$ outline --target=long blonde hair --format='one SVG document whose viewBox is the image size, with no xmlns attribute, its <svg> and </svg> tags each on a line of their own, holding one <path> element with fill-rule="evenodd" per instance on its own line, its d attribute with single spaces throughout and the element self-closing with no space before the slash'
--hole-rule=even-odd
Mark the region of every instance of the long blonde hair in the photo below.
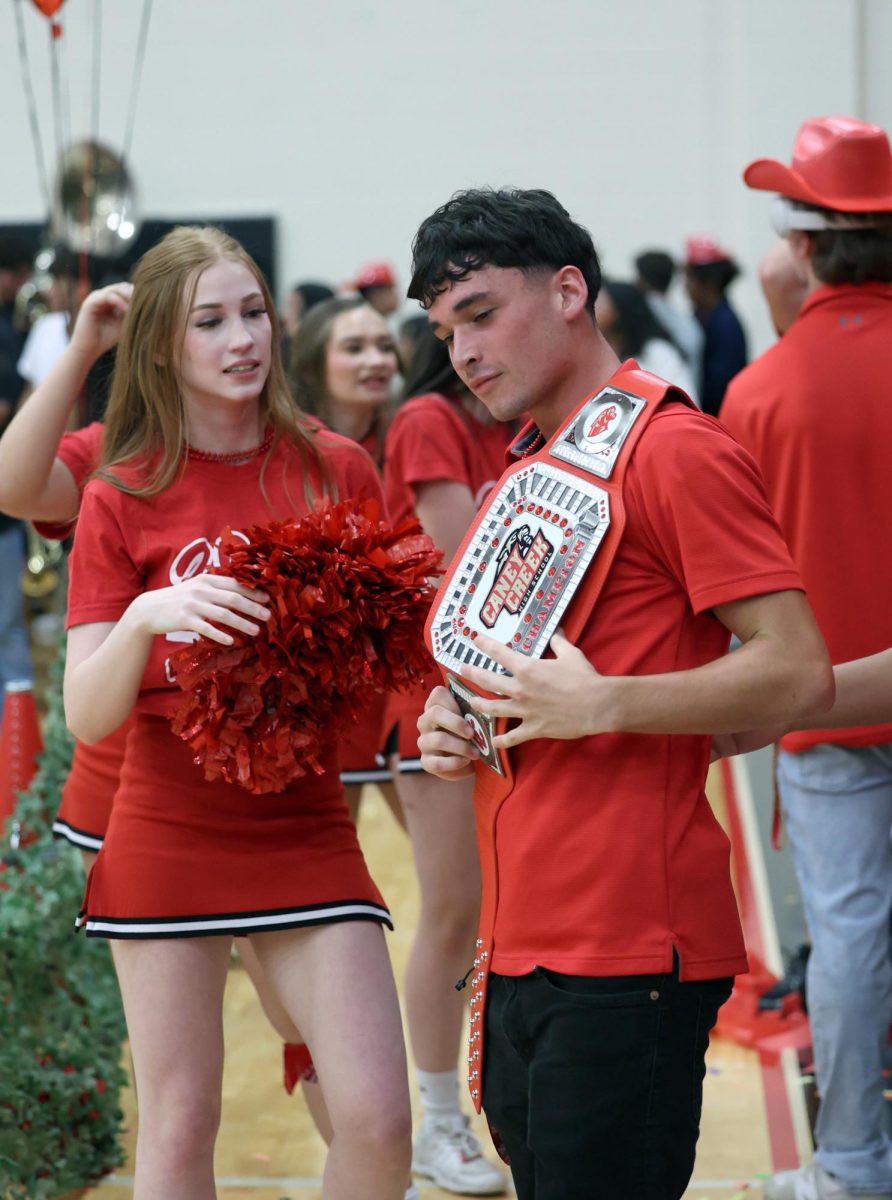
<svg viewBox="0 0 892 1200">
<path fill-rule="evenodd" d="M 280 325 L 268 284 L 254 261 L 236 240 L 216 227 L 176 227 L 142 257 L 133 276 L 133 297 L 119 344 L 106 415 L 100 476 L 127 494 L 150 497 L 169 487 L 185 464 L 186 416 L 179 375 L 186 325 L 184 314 L 189 312 L 201 273 L 225 259 L 247 266 L 258 282 L 273 330 L 270 371 L 259 398 L 259 414 L 263 424 L 273 429 L 273 447 L 281 437 L 296 445 L 304 465 L 305 492 L 311 496 L 307 466 L 313 460 L 326 491 L 329 477 L 315 440 L 316 429 L 306 421 L 292 399 L 279 354 Z M 120 472 L 125 463 L 137 467 L 137 475 Z"/>
</svg>

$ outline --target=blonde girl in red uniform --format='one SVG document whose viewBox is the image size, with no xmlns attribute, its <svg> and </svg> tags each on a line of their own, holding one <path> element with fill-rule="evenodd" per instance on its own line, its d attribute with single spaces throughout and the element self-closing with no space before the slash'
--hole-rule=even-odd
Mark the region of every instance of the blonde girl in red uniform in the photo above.
<svg viewBox="0 0 892 1200">
<path fill-rule="evenodd" d="M 409 960 L 404 988 L 410 1039 L 425 1117 L 416 1135 L 413 1168 L 444 1189 L 462 1194 L 485 1195 L 505 1191 L 503 1174 L 485 1158 L 459 1107 L 458 1070 L 464 998 L 453 986 L 470 965 L 478 917 L 481 885 L 473 821 L 471 784 L 449 784 L 420 770 L 417 723 L 429 690 L 439 682 L 439 672 L 433 669 L 429 679 L 413 692 L 391 697 L 387 718 L 398 723 L 399 772 L 396 783 L 410 835 L 421 894 L 421 913 Z M 415 513 L 448 562 L 469 527 L 479 506 L 505 468 L 505 450 L 513 430 L 495 421 L 453 372 L 447 349 L 426 329 L 419 338 L 405 381 L 406 401 L 397 409 L 387 434 L 384 477 L 388 512 L 395 522 Z"/>
<path fill-rule="evenodd" d="M 100 464 L 104 427 L 99 420 L 74 431 L 65 431 L 94 362 L 117 343 L 130 304 L 132 285 L 123 281 L 92 292 L 84 302 L 69 350 L 17 413 L 0 441 L 0 509 L 32 520 L 41 536 L 57 540 L 73 535 L 84 486 Z M 71 768 L 63 786 L 60 807 L 53 826 L 54 834 L 79 848 L 88 874 L 106 833 L 132 718 L 94 746 L 76 741 Z M 271 990 L 249 941 L 243 939 L 238 950 L 269 1020 L 284 1041 L 285 1086 L 291 1093 L 299 1080 L 309 1109 L 323 1140 L 330 1141 L 332 1130 L 314 1067 L 301 1036 Z"/>
<path fill-rule="evenodd" d="M 199 634 L 228 646 L 232 631 L 254 634 L 268 615 L 264 594 L 203 571 L 216 560 L 219 533 L 302 512 L 327 486 L 342 496 L 377 493 L 377 481 L 365 455 L 334 433 L 303 428 L 293 409 L 278 359 L 276 315 L 266 283 L 242 247 L 215 229 L 177 229 L 144 257 L 136 273 L 108 410 L 102 475 L 86 487 L 72 555 L 65 699 L 69 725 L 86 742 L 102 739 L 137 709 L 106 839 L 90 875 L 80 922 L 89 935 L 111 937 L 127 1017 L 141 1112 L 134 1192 L 136 1200 L 209 1200 L 214 1197 L 213 1158 L 222 1080 L 222 993 L 233 935 L 248 937 L 285 1010 L 305 1033 L 324 1080 L 333 1134 L 322 1190 L 327 1200 L 396 1200 L 403 1195 L 408 1165 L 408 1096 L 396 993 L 380 926 L 390 919 L 362 859 L 331 753 L 324 775 L 303 777 L 278 794 L 256 796 L 224 782 L 207 783 L 166 719 L 179 700 L 166 661 L 184 640 Z"/>
<path fill-rule="evenodd" d="M 379 470 L 383 465 L 384 436 L 389 415 L 391 384 L 400 365 L 395 344 L 385 319 L 361 296 L 340 296 L 318 303 L 307 313 L 291 343 L 290 374 L 293 394 L 302 410 L 321 420 L 326 426 L 363 446 Z M 367 717 L 359 727 L 347 734 L 341 752 L 341 776 L 349 809 L 357 820 L 362 790 L 365 783 L 377 784 L 398 821 L 404 824 L 392 777 L 394 745 L 389 746 L 385 724 L 385 697 L 370 706 Z"/>
</svg>

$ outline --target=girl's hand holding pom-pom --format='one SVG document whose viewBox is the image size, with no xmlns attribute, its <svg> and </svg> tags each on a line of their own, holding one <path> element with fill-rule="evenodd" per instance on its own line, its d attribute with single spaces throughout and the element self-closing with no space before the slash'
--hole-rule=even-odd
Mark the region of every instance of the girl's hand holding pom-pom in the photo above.
<svg viewBox="0 0 892 1200">
<path fill-rule="evenodd" d="M 324 503 L 301 520 L 246 529 L 247 543 L 225 530 L 221 543 L 221 571 L 231 578 L 227 619 L 207 613 L 205 595 L 190 616 L 201 639 L 172 655 L 171 664 L 187 697 L 174 717 L 174 731 L 190 745 L 208 780 L 223 777 L 256 793 L 280 791 L 309 770 L 322 772 L 321 753 L 361 715 L 372 693 L 408 688 L 433 665 L 421 635 L 434 592 L 427 580 L 441 569 L 439 552 L 413 519 L 394 529 L 380 519 L 377 501 Z M 264 596 L 271 616 L 258 624 L 257 595 Z M 234 631 L 228 645 L 212 623 L 224 623 Z M 205 575 L 206 581 L 224 582 L 223 576 Z"/>
<path fill-rule="evenodd" d="M 263 622 L 270 618 L 270 610 L 263 605 L 267 598 L 266 593 L 246 587 L 233 578 L 219 575 L 203 574 L 165 588 L 145 592 L 134 601 L 134 614 L 139 625 L 148 633 L 164 634 L 180 631 L 191 632 L 225 646 L 234 643 L 234 637 L 227 629 L 250 636 L 259 633 Z"/>
</svg>

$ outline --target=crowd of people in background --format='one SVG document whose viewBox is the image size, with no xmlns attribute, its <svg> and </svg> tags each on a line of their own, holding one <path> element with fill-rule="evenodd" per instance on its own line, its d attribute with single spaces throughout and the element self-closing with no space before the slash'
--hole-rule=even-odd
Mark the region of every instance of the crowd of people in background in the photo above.
<svg viewBox="0 0 892 1200">
<path fill-rule="evenodd" d="M 717 415 L 726 386 L 747 361 L 746 334 L 726 295 L 739 270 L 733 256 L 709 236 L 688 238 L 680 260 L 666 250 L 644 250 L 634 257 L 634 280 L 605 279 L 598 306 L 598 322 L 621 358 L 631 358 L 677 385 L 707 412 Z M 36 247 L 22 235 L 0 235 L 0 433 L 33 389 L 40 384 L 67 345 L 73 321 L 88 291 L 117 277 L 112 263 L 74 254 L 62 246 L 54 248 L 43 291 L 35 293 L 31 281 Z M 300 404 L 340 430 L 341 426 L 319 411 L 324 402 L 318 385 L 302 385 L 294 354 L 295 335 L 308 314 L 321 302 L 352 300 L 355 308 L 381 315 L 395 354 L 383 396 L 373 403 L 375 422 L 358 439 L 382 467 L 385 428 L 401 401 L 416 393 L 398 387 L 411 365 L 416 343 L 428 326 L 425 315 L 403 315 L 396 274 L 389 262 L 367 262 L 345 285 L 307 279 L 288 288 L 279 305 L 282 357 Z M 0 714 L 6 682 L 34 678 L 18 584 L 27 557 L 26 528 L 21 521 L 0 512 Z M 102 418 L 115 352 L 111 350 L 93 365 L 70 422 L 73 428 Z M 682 275 L 685 298 L 673 297 L 673 282 Z"/>
<path fill-rule="evenodd" d="M 749 366 L 747 336 L 728 295 L 742 268 L 716 238 L 688 236 L 680 259 L 661 247 L 640 250 L 627 280 L 601 277 L 591 240 L 547 192 L 463 192 L 421 226 L 411 292 L 426 311 L 403 319 L 397 277 L 388 262 L 369 262 L 344 287 L 313 280 L 294 285 L 275 312 L 265 281 L 239 245 L 215 229 L 177 229 L 143 257 L 133 283 L 102 283 L 97 267 L 58 249 L 42 316 L 21 303 L 34 247 L 0 237 L 0 550 L 0 685 L 33 679 L 22 585 L 27 517 L 45 537 L 77 537 L 73 559 L 66 703 L 79 744 L 56 830 L 86 853 L 90 880 L 81 921 L 94 936 L 122 937 L 115 957 L 131 1031 L 140 1101 L 139 1194 L 212 1196 L 217 1108 L 193 1114 L 220 1083 L 219 1006 L 228 953 L 188 932 L 254 933 L 243 954 L 267 1016 L 282 1038 L 289 1090 L 300 1080 L 320 1134 L 331 1145 L 325 1195 L 348 1196 L 358 1171 L 374 1196 L 418 1196 L 409 1175 L 408 1110 L 397 1006 L 379 933 L 390 916 L 365 868 L 355 831 L 363 785 L 376 782 L 408 839 L 420 884 L 420 915 L 404 983 L 409 1039 L 423 1111 L 410 1168 L 454 1194 L 501 1194 L 507 1182 L 472 1131 L 458 1092 L 464 997 L 453 985 L 473 958 L 480 982 L 494 969 L 477 923 L 486 886 L 474 837 L 474 741 L 434 667 L 412 693 L 381 697 L 342 744 L 326 780 L 303 783 L 265 809 L 281 833 L 261 833 L 223 786 L 200 790 L 161 732 L 171 683 L 158 656 L 158 637 L 254 630 L 269 616 L 265 594 L 200 574 L 168 581 L 166 540 L 189 534 L 183 512 L 223 528 L 237 503 L 260 521 L 269 499 L 252 472 L 273 453 L 296 481 L 334 473 L 346 494 L 376 497 L 394 522 L 413 515 L 450 562 L 509 461 L 536 457 L 572 411 L 581 378 L 648 396 L 647 421 L 641 451 L 628 473 L 627 566 L 667 609 L 659 642 L 608 668 L 593 625 L 579 629 L 578 663 L 564 641 L 537 684 L 546 698 L 560 669 L 578 682 L 647 674 L 653 694 L 612 726 L 585 727 L 570 705 L 547 726 L 553 746 L 580 746 L 574 770 L 599 774 L 607 742 L 616 779 L 639 739 L 684 737 L 689 819 L 676 844 L 701 836 L 704 879 L 721 856 L 701 805 L 705 755 L 692 735 L 716 734 L 716 754 L 780 740 L 779 782 L 814 944 L 809 977 L 821 1111 L 816 1162 L 765 1182 L 769 1200 L 832 1200 L 892 1195 L 892 1155 L 882 1127 L 882 1040 L 890 1018 L 892 714 L 871 657 L 888 645 L 888 409 L 884 393 L 892 304 L 892 156 L 883 131 L 843 117 L 806 122 L 790 166 L 761 159 L 746 170 L 748 186 L 778 193 L 777 242 L 757 269 L 779 342 Z M 602 1097 L 562 1058 L 567 1045 L 540 1039 L 533 1026 L 562 1000 L 567 1012 L 611 997 L 599 975 L 511 970 L 504 946 L 536 923 L 504 924 L 488 1024 L 490 1077 L 470 1094 L 498 1119 L 521 1197 L 581 1196 L 601 1172 L 605 1196 L 680 1197 L 690 1176 L 699 1121 L 665 1125 L 666 1145 L 622 1193 L 608 1190 L 639 1155 L 633 1118 L 642 1105 L 625 1064 Z M 704 963 L 676 948 L 664 967 L 642 931 L 629 968 L 600 974 L 644 979 L 673 1022 L 693 1002 L 692 1059 L 674 1062 L 697 1114 L 707 1033 L 743 959 L 729 887 L 714 880 L 709 902 L 685 917 Z M 156 772 L 197 826 L 210 803 L 217 823 L 193 837 L 184 873 L 197 881 L 171 901 L 169 863 L 184 853 L 178 826 L 152 808 Z M 234 831 L 274 866 L 261 878 L 233 859 L 226 886 L 241 878 L 238 901 L 197 882 L 201 859 L 225 861 Z M 613 1101 L 631 1115 L 620 1140 L 572 1140 L 586 1113 L 600 1121 Z M 498 306 L 535 317 L 528 340 L 488 332 Z M 532 1103 L 536 1072 L 573 1087 L 573 1113 L 555 1130 L 561 1088 Z M 865 676 L 842 671 L 835 710 L 818 625 L 835 664 L 866 658 Z M 547 784 L 519 751 L 517 794 L 539 800 Z M 644 771 L 634 785 L 615 783 L 624 814 L 633 798 L 664 792 Z M 522 692 L 509 691 L 487 711 L 528 721 Z M 685 669 L 661 659 L 676 627 L 685 629 Z M 551 221 L 569 266 L 543 282 L 556 254 L 542 229 Z M 135 503 L 153 515 L 142 546 L 133 543 Z M 190 1018 L 170 1024 L 171 997 L 188 995 Z M 289 913 L 278 934 L 265 934 L 256 916 Z M 186 444 L 170 430 L 181 397 L 188 423 Z M 510 359 L 529 368 L 517 393 L 509 396 Z M 589 962 L 585 937 L 560 962 Z M 362 921 L 329 915 L 348 903 L 362 907 Z M 530 664 L 506 659 L 519 690 Z M 137 917 L 152 916 L 152 933 L 130 935 Z M 673 611 L 661 586 L 670 577 L 680 599 Z M 148 474 L 133 453 L 161 452 Z M 560 351 L 560 366 L 546 380 L 541 363 Z M 499 352 L 505 358 L 486 375 L 476 365 Z M 628 878 L 614 886 L 617 905 L 630 898 Z M 187 1128 L 171 1131 L 171 1096 Z M 689 480 L 709 478 L 707 506 Z M 531 1026 L 512 1041 L 521 1006 Z M 93 700 L 113 663 L 116 682 Z M 466 243 L 472 216 L 482 244 Z M 516 828 L 513 852 L 534 826 Z M 582 1192 L 570 1177 L 586 1162 Z M 527 1000 L 511 980 L 531 979 Z M 213 405 L 234 400 L 220 422 Z M 729 631 L 742 645 L 725 655 Z"/>
</svg>

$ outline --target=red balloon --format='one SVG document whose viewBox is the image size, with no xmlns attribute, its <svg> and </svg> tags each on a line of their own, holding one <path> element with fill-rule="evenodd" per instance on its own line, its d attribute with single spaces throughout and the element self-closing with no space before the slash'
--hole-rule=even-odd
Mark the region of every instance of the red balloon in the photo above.
<svg viewBox="0 0 892 1200">
<path fill-rule="evenodd" d="M 65 0 L 32 0 L 36 8 L 47 17 L 52 17 L 61 7 Z"/>
</svg>

